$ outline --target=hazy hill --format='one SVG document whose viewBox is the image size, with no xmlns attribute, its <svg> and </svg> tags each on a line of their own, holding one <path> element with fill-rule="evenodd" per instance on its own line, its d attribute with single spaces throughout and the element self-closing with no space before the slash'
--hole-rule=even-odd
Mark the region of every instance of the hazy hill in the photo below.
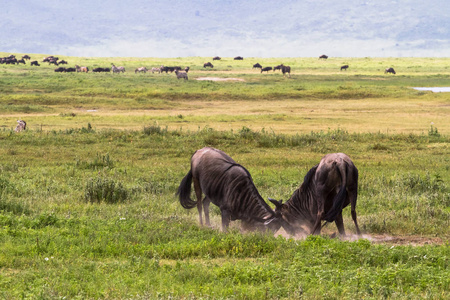
<svg viewBox="0 0 450 300">
<path fill-rule="evenodd" d="M 393 56 L 448 55 L 450 47 L 450 3 L 446 0 L 396 0 L 335 1 L 321 0 L 283 1 L 246 1 L 242 0 L 208 1 L 204 0 L 194 1 L 113 0 L 107 1 L 80 0 L 74 1 L 39 0 L 16 0 L 3 3 L 0 13 L 0 26 L 4 30 L 0 42 L 0 50 L 10 52 L 51 53 L 92 56 L 207 56 L 214 55 L 231 56 L 235 55 L 252 56 L 315 56 L 324 53 L 334 56 Z"/>
</svg>

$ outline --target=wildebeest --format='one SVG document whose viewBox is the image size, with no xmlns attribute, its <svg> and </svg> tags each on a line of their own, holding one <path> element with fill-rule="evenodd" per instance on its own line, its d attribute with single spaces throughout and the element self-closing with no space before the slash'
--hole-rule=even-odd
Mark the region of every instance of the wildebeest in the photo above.
<svg viewBox="0 0 450 300">
<path fill-rule="evenodd" d="M 280 65 L 278 65 L 273 68 L 273 71 L 280 70 L 281 70 L 282 66 L 282 64 Z"/>
<path fill-rule="evenodd" d="M 262 68 L 262 66 L 258 63 L 257 63 L 253 65 L 252 69 L 255 68 L 263 69 Z"/>
<path fill-rule="evenodd" d="M 56 61 L 60 58 L 52 56 L 47 56 L 49 57 L 45 57 L 43 60 L 43 62 L 50 62 L 52 60 L 56 60 Z"/>
<path fill-rule="evenodd" d="M 96 73 L 105 72 L 110 72 L 110 68 L 96 67 L 98 68 L 95 68 L 91 71 Z"/>
<path fill-rule="evenodd" d="M 217 56 L 213 57 L 213 60 L 221 60 L 221 57 Z"/>
<path fill-rule="evenodd" d="M 234 57 L 234 60 L 243 60 L 244 58 L 240 56 L 236 56 L 238 57 Z"/>
<path fill-rule="evenodd" d="M 386 68 L 384 73 L 387 74 L 385 73 L 389 73 L 396 74 L 395 70 L 391 67 L 390 68 Z"/>
<path fill-rule="evenodd" d="M 15 132 L 19 132 L 25 130 L 26 128 L 26 122 L 22 120 L 17 120 L 17 124 L 18 123 L 16 127 L 15 128 Z"/>
<path fill-rule="evenodd" d="M 184 69 L 184 70 L 187 74 L 189 72 L 190 68 L 189 66 Z"/>
<path fill-rule="evenodd" d="M 210 62 L 206 62 L 208 63 L 204 63 L 203 67 L 206 68 L 207 67 L 214 68 L 213 64 Z"/>
<path fill-rule="evenodd" d="M 282 63 L 281 68 L 281 70 L 283 74 L 284 77 L 286 73 L 289 75 L 290 78 L 290 73 L 291 69 L 290 66 L 284 66 Z"/>
<path fill-rule="evenodd" d="M 351 203 L 351 213 L 356 229 L 358 235 L 362 234 L 361 233 L 357 223 L 356 208 L 358 185 L 358 171 L 350 158 L 345 153 L 331 153 L 322 158 L 319 164 L 310 169 L 304 178 L 304 182 L 300 186 L 286 203 L 282 204 L 282 201 L 270 200 L 276 207 L 276 212 L 281 212 L 282 216 L 294 229 L 288 234 L 294 234 L 304 230 L 301 226 L 306 226 L 312 234 L 320 234 L 322 220 L 329 222 L 335 222 L 341 236 L 345 235 L 342 213 L 343 208 Z"/>
<path fill-rule="evenodd" d="M 56 66 L 60 64 L 58 63 L 57 59 L 51 58 L 53 59 L 51 59 L 48 61 L 49 65 L 52 64 L 56 65 Z"/>
<path fill-rule="evenodd" d="M 267 72 L 273 69 L 271 68 L 273 67 L 265 67 L 261 69 L 261 73 L 265 71 Z"/>
<path fill-rule="evenodd" d="M 37 62 L 39 61 L 31 61 L 30 64 L 32 66 L 39 66 L 41 65 Z"/>
<path fill-rule="evenodd" d="M 175 73 L 177 77 L 177 79 L 184 78 L 182 79 L 188 80 L 188 76 L 186 72 L 179 71 L 178 69 L 174 71 L 176 72 Z"/>
<path fill-rule="evenodd" d="M 62 60 L 58 63 L 61 64 L 68 64 L 68 62 L 64 60 Z"/>
<path fill-rule="evenodd" d="M 325 61 L 328 57 L 329 56 L 322 54 L 324 55 L 320 55 L 319 58 L 320 59 L 325 59 Z"/>
<path fill-rule="evenodd" d="M 169 73 L 167 72 L 171 72 L 171 73 L 175 71 L 175 67 L 163 66 L 161 66 L 161 73 L 164 72 Z"/>
<path fill-rule="evenodd" d="M 69 68 L 65 68 L 65 72 L 76 72 L 76 68 L 70 67 Z"/>
<path fill-rule="evenodd" d="M 123 66 L 117 67 L 113 64 L 110 65 L 112 65 L 112 69 L 111 67 L 113 73 L 122 73 L 120 72 L 124 73 L 125 72 L 125 68 Z"/>
<path fill-rule="evenodd" d="M 349 67 L 349 65 L 344 65 L 340 67 L 340 71 L 345 70 L 347 70 Z"/>
<path fill-rule="evenodd" d="M 22 63 L 22 64 L 26 64 L 24 59 L 23 58 L 18 60 L 17 59 L 17 64 Z"/>
<path fill-rule="evenodd" d="M 220 208 L 222 220 L 222 230 L 226 231 L 231 220 L 242 220 L 242 225 L 244 229 L 256 229 L 277 231 L 282 225 L 290 226 L 281 217 L 281 215 L 275 213 L 260 195 L 255 186 L 249 172 L 241 165 L 235 162 L 232 158 L 222 151 L 214 148 L 206 147 L 195 152 L 191 159 L 191 168 L 187 174 L 182 180 L 177 192 L 181 204 L 184 208 L 189 209 L 197 207 L 199 215 L 199 223 L 203 225 L 202 208 L 204 209 L 205 219 L 205 224 L 210 227 L 209 208 L 210 202 L 216 205 Z M 192 181 L 193 183 L 197 201 L 190 198 Z M 206 196 L 202 201 L 202 192 Z"/>
<path fill-rule="evenodd" d="M 83 66 L 83 67 L 78 66 L 80 65 L 75 65 L 76 71 L 77 72 L 84 72 L 88 73 L 89 71 L 88 67 Z"/>
<path fill-rule="evenodd" d="M 9 56 L 10 57 L 3 57 L 1 60 L 2 65 L 3 63 L 8 64 L 16 64 L 18 62 L 17 58 Z"/>
<path fill-rule="evenodd" d="M 29 60 L 32 58 L 28 55 L 24 55 L 23 54 L 22 59 L 25 59 Z"/>
<path fill-rule="evenodd" d="M 58 67 L 58 68 L 53 71 L 55 72 L 66 72 L 66 68 L 62 67 Z"/>
<path fill-rule="evenodd" d="M 138 67 L 140 68 L 135 69 L 135 73 L 139 72 L 140 74 L 141 72 L 145 73 L 149 70 L 145 67 Z"/>
</svg>

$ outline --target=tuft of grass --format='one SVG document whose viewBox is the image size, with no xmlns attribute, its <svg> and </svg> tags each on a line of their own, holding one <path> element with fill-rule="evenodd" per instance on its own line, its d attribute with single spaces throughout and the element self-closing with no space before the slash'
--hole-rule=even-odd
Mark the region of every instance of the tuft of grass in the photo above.
<svg viewBox="0 0 450 300">
<path fill-rule="evenodd" d="M 121 182 L 117 182 L 113 179 L 99 177 L 95 179 L 91 179 L 85 184 L 84 199 L 85 201 L 91 203 L 99 203 L 104 202 L 110 204 L 123 203 L 128 199 L 130 194 L 128 190 L 125 188 Z"/>
</svg>

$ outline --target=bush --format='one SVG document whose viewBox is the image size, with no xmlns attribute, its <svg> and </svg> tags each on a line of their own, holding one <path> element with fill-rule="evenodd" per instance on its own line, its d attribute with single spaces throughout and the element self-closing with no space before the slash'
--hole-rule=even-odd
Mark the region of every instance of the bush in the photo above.
<svg viewBox="0 0 450 300">
<path fill-rule="evenodd" d="M 110 204 L 115 203 L 125 202 L 129 196 L 129 192 L 119 181 L 118 184 L 115 180 L 106 178 L 107 179 L 100 178 L 92 179 L 86 184 L 84 197 L 86 202 L 95 203 L 99 203 L 103 201 Z"/>
</svg>

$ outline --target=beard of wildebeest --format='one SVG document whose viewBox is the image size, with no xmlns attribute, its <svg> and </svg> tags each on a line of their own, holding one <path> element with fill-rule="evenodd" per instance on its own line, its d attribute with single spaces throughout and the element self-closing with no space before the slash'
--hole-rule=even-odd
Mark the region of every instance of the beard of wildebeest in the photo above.
<svg viewBox="0 0 450 300">
<path fill-rule="evenodd" d="M 191 159 L 191 169 L 183 179 L 177 191 L 181 205 L 187 209 L 197 207 L 199 214 L 199 222 L 203 225 L 202 212 L 204 208 L 206 225 L 210 226 L 209 213 L 209 203 L 211 202 L 220 208 L 222 220 L 222 231 L 226 231 L 231 220 L 242 220 L 243 227 L 247 230 L 270 230 L 275 233 L 283 224 L 288 225 L 282 219 L 280 214 L 276 215 L 275 213 L 259 194 L 252 180 L 250 173 L 242 166 L 236 163 L 232 158 L 222 151 L 214 148 L 206 147 L 195 152 Z M 195 201 L 190 198 L 191 188 L 192 181 L 193 182 L 197 200 Z M 202 194 L 206 197 L 202 201 Z"/>
<path fill-rule="evenodd" d="M 280 212 L 285 220 L 295 229 L 288 233 L 294 235 L 298 232 L 306 232 L 301 226 L 306 225 L 312 234 L 320 234 L 321 231 L 322 221 L 331 222 L 335 222 L 341 236 L 345 236 L 345 232 L 342 215 L 342 210 L 349 204 L 351 204 L 351 213 L 356 229 L 358 235 L 361 234 L 357 221 L 356 210 L 358 183 L 358 170 L 348 156 L 342 153 L 334 153 L 326 155 L 319 164 L 310 169 L 306 175 L 300 188 L 296 190 L 288 201 L 283 205 L 281 201 L 271 200 L 276 206 L 276 212 Z"/>
</svg>

